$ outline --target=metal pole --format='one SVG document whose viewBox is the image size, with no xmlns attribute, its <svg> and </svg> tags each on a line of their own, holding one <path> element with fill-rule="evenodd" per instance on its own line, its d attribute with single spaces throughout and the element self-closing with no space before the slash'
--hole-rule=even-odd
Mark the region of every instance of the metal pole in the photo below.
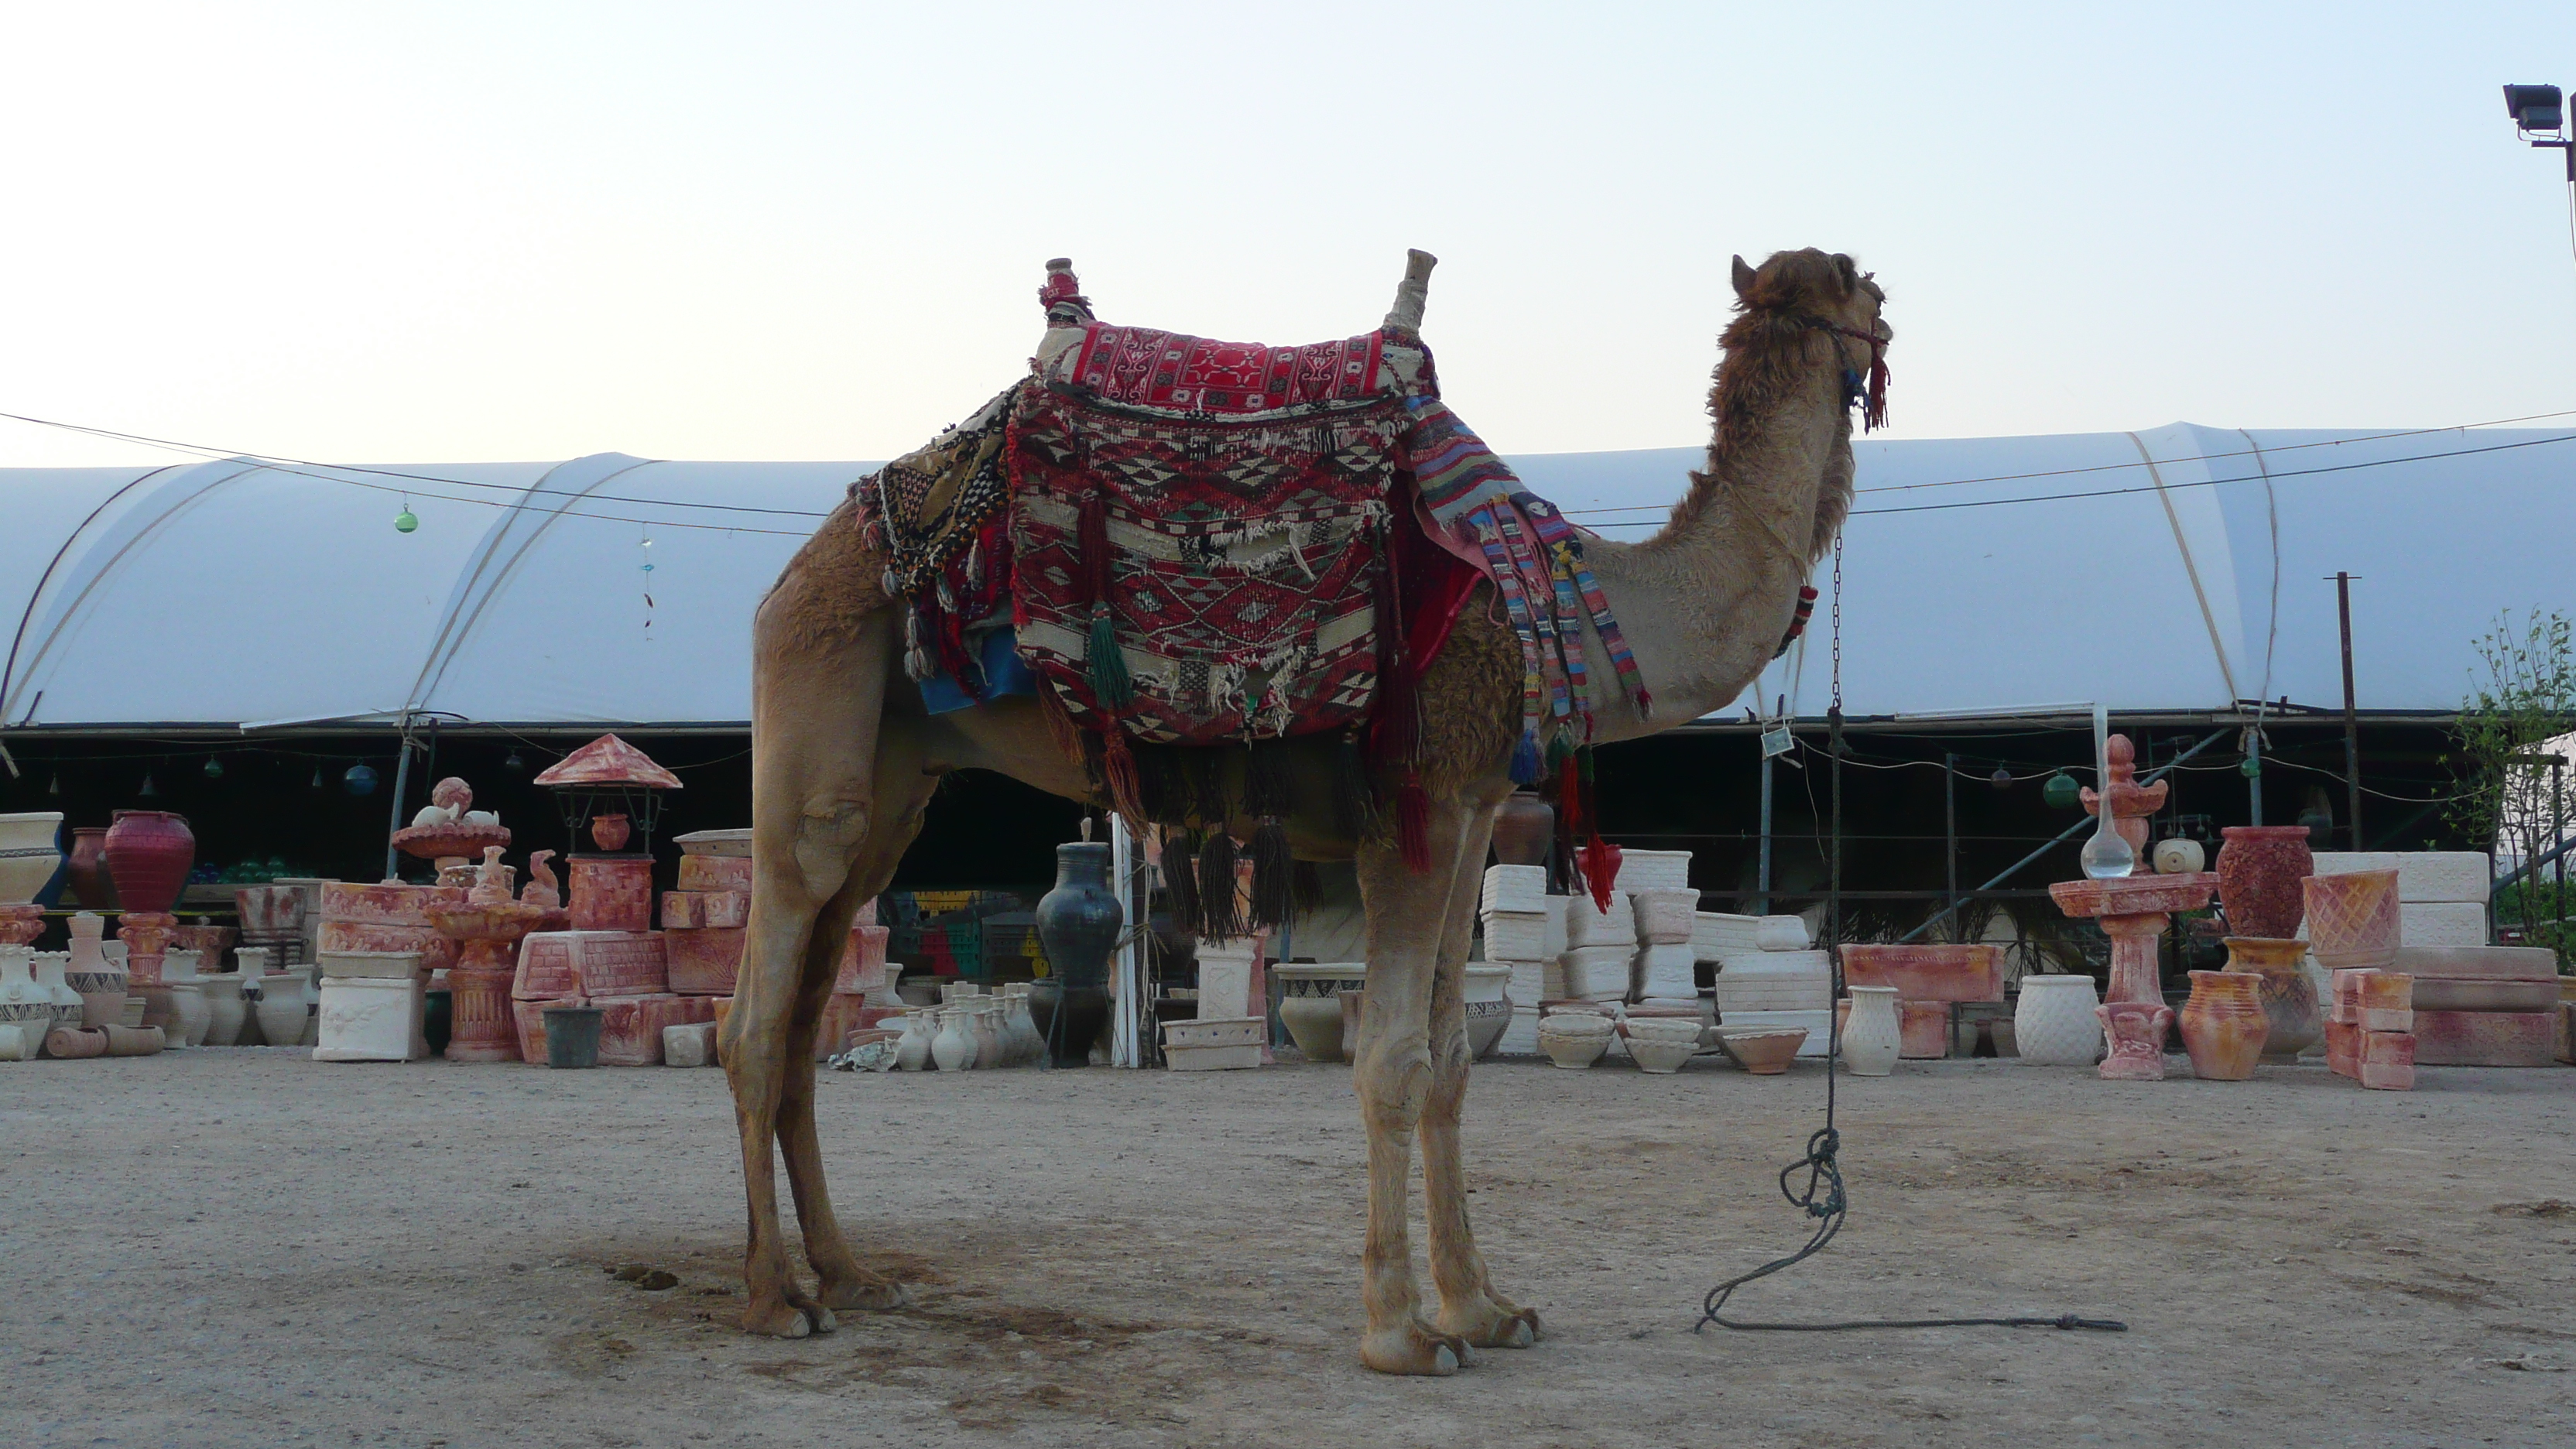
<svg viewBox="0 0 2576 1449">
<path fill-rule="evenodd" d="M 1945 904 L 1954 915 L 1958 908 L 1956 790 L 1956 754 L 1945 752 L 1944 762 L 1945 812 L 1945 871 L 1946 893 Z"/>
<path fill-rule="evenodd" d="M 1761 762 L 1760 791 L 1760 834 L 1755 915 L 1770 914 L 1770 894 L 1772 881 L 1774 759 L 1766 753 Z"/>
<path fill-rule="evenodd" d="M 1116 955 L 1116 989 L 1113 1018 L 1112 1066 L 1132 1068 L 1140 1065 L 1139 1032 L 1141 984 L 1138 944 L 1142 931 L 1142 917 L 1135 907 L 1135 874 L 1133 839 L 1122 816 L 1113 812 L 1108 816 L 1111 851 L 1111 877 L 1121 905 L 1125 928 Z"/>
<path fill-rule="evenodd" d="M 2553 754 L 2551 763 L 2553 792 L 2553 815 L 2552 846 L 2556 846 L 2565 837 L 2563 783 L 2564 754 Z M 2553 921 L 2563 921 L 2565 914 L 2565 896 L 2566 870 L 2564 853 L 2560 853 L 2556 866 L 2556 876 L 2552 916 Z"/>
<path fill-rule="evenodd" d="M 2362 827 L 2359 745 L 2349 595 L 2350 574 L 2340 571 L 2336 576 L 2341 644 L 2346 736 L 2346 773 L 2348 792 L 2348 814 L 2351 849 L 2358 853 L 2365 849 Z"/>
<path fill-rule="evenodd" d="M 402 717 L 397 776 L 393 786 L 390 814 L 389 834 L 405 827 L 404 805 L 411 762 L 412 747 L 410 717 L 407 711 Z M 384 880 L 391 881 L 398 879 L 399 852 L 389 839 L 386 849 Z"/>
<path fill-rule="evenodd" d="M 2262 735 L 2259 727 L 2249 727 L 2246 733 L 2245 752 L 2255 768 L 2249 776 L 2249 793 L 2250 825 L 2259 826 L 2263 824 L 2263 807 L 2261 765 Z"/>
</svg>

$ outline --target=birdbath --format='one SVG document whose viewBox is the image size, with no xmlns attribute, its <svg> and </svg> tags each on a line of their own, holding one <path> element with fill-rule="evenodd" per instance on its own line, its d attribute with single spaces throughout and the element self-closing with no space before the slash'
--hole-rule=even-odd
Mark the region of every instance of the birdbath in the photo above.
<svg viewBox="0 0 2576 1449">
<path fill-rule="evenodd" d="M 434 862 L 439 871 L 441 885 L 466 883 L 453 877 L 474 869 L 474 857 L 511 843 L 511 831 L 493 819 L 470 819 L 471 788 L 463 779 L 452 777 L 442 780 L 433 788 L 432 803 L 416 814 L 413 824 L 391 834 L 390 842 L 404 854 Z"/>
<path fill-rule="evenodd" d="M 2114 830 L 2128 842 L 2141 869 L 2149 858 L 2147 847 L 2150 818 L 2165 806 L 2170 786 L 2166 780 L 2143 785 L 2136 781 L 2135 752 L 2132 742 L 2123 734 L 2110 734 L 2105 742 L 2106 770 L 2109 779 Z M 2088 786 L 2079 793 L 2086 814 L 2098 817 L 2100 796 L 2096 790 Z"/>
<path fill-rule="evenodd" d="M 2105 880 L 2086 879 L 2054 883 L 2050 889 L 2055 901 L 2068 916 L 2095 919 L 2112 943 L 2111 981 L 2104 1003 L 2096 1009 L 2110 1043 L 2110 1053 L 2098 1070 L 2109 1080 L 2162 1080 L 2164 1073 L 2162 1048 L 2174 1011 L 2164 1004 L 2159 977 L 2157 938 L 2167 930 L 2171 914 L 2206 908 L 2215 893 L 2217 878 L 2213 872 L 2152 874 Z M 2118 796 L 2114 785 L 2114 820 L 2118 820 Z"/>
<path fill-rule="evenodd" d="M 459 946 L 458 959 L 448 972 L 452 998 L 452 1034 L 444 1056 L 458 1062 L 499 1062 L 519 1060 L 520 1052 L 511 1000 L 517 945 L 546 915 L 543 906 L 510 899 L 509 869 L 499 864 L 502 847 L 488 844 L 472 890 L 463 906 L 428 905 L 424 910 L 439 933 Z"/>
</svg>

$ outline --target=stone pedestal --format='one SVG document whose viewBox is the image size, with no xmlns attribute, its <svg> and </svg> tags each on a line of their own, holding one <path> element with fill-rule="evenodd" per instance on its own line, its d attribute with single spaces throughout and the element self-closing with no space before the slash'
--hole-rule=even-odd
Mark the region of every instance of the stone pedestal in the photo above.
<svg viewBox="0 0 2576 1449">
<path fill-rule="evenodd" d="M 0 905 L 0 945 L 32 945 L 43 930 L 43 907 L 31 904 Z"/>
<path fill-rule="evenodd" d="M 575 854 L 567 858 L 570 878 L 567 909 L 572 927 L 578 931 L 644 932 L 652 928 L 652 858 L 642 855 Z"/>
<path fill-rule="evenodd" d="M 2070 916 L 2096 919 L 2112 944 L 2111 982 L 2104 1004 L 2095 1008 L 2109 1039 L 2109 1054 L 2098 1069 L 2103 1078 L 2113 1080 L 2160 1080 L 2164 1077 L 2163 1044 L 2174 1014 L 2162 999 L 2157 940 L 2167 928 L 2171 913 L 2206 908 L 2216 890 L 2217 877 L 2210 872 L 2170 875 L 2143 875 L 2113 880 L 2084 880 L 2055 883 L 2050 892 L 2063 911 Z"/>
<path fill-rule="evenodd" d="M 488 957 L 479 960 L 469 956 L 448 971 L 452 1002 L 451 1037 L 444 1054 L 447 1060 L 459 1062 L 507 1062 L 521 1060 L 520 1046 L 514 1028 L 510 990 L 514 971 L 508 964 L 491 964 Z M 475 946 L 498 945 L 478 942 Z"/>
<path fill-rule="evenodd" d="M 162 912 L 128 912 L 120 918 L 116 938 L 126 945 L 130 989 L 139 990 L 146 986 L 157 986 L 161 983 L 163 959 L 173 940 L 178 923 L 175 916 Z"/>
<path fill-rule="evenodd" d="M 339 977 L 325 975 L 321 981 L 318 1043 L 312 1055 L 319 1061 L 409 1061 L 428 1056 L 424 1032 L 425 993 L 423 979 L 416 975 Z"/>
</svg>

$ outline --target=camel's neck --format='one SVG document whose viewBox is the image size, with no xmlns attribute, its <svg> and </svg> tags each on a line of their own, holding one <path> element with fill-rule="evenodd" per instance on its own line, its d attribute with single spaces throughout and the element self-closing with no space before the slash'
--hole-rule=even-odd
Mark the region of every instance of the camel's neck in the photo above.
<svg viewBox="0 0 2576 1449">
<path fill-rule="evenodd" d="M 1586 550 L 1654 699 L 1653 719 L 1640 721 L 1623 702 L 1603 701 L 1597 738 L 1609 742 L 1681 724 L 1728 703 L 1760 674 L 1793 618 L 1798 591 L 1839 522 L 1851 482 L 1850 420 L 1842 400 L 1839 359 L 1823 336 L 1811 333 L 1772 340 L 1778 352 L 1755 360 L 1734 349 L 1721 367 L 1711 409 L 1720 415 L 1708 462 L 1664 530 L 1644 543 L 1589 543 Z M 1750 365 L 1763 369 L 1758 390 L 1729 371 Z"/>
</svg>

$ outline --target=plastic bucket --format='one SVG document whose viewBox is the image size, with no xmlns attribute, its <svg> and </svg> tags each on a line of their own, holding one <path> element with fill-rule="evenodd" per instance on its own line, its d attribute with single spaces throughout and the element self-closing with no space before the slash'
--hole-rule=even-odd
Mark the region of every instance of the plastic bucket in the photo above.
<svg viewBox="0 0 2576 1449">
<path fill-rule="evenodd" d="M 601 1008 L 593 1006 L 564 1006 L 544 1008 L 543 1014 L 548 1066 L 554 1069 L 592 1068 L 597 1066 L 604 1014 Z"/>
</svg>

